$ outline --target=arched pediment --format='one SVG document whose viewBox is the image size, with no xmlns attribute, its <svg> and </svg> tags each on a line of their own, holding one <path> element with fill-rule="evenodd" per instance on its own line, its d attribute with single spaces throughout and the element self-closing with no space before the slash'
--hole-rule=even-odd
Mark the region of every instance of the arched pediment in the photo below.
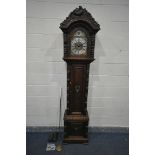
<svg viewBox="0 0 155 155">
<path fill-rule="evenodd" d="M 100 30 L 100 26 L 95 20 L 89 12 L 84 8 L 81 7 L 83 6 L 79 6 L 79 7 L 73 10 L 69 15 L 60 25 L 60 29 L 63 31 L 67 30 L 72 24 L 77 23 L 79 22 L 88 24 L 94 32 L 95 33 Z"/>
</svg>

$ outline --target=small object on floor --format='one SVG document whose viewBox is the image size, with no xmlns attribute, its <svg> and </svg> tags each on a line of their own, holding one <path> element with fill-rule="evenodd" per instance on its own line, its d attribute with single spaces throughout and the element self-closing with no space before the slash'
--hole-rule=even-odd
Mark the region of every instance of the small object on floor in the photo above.
<svg viewBox="0 0 155 155">
<path fill-rule="evenodd" d="M 62 152 L 62 146 L 59 142 L 59 144 L 56 144 L 56 149 L 55 147 L 56 151 L 60 152 L 61 150 Z"/>
<path fill-rule="evenodd" d="M 47 143 L 46 151 L 50 151 L 55 150 L 56 147 L 55 144 L 51 143 Z"/>
</svg>

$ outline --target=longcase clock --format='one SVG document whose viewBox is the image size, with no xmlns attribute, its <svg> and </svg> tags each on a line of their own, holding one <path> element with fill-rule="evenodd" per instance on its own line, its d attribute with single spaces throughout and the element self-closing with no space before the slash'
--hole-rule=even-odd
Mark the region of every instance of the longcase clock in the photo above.
<svg viewBox="0 0 155 155">
<path fill-rule="evenodd" d="M 64 42 L 64 55 L 63 59 L 67 64 L 67 107 L 65 111 L 64 118 L 64 138 L 63 143 L 88 143 L 88 126 L 89 118 L 87 110 L 87 96 L 88 92 L 89 70 L 89 65 L 94 59 L 95 34 L 100 30 L 100 26 L 86 9 L 80 6 L 72 11 L 66 19 L 60 24 L 60 28 L 63 32 Z"/>
</svg>

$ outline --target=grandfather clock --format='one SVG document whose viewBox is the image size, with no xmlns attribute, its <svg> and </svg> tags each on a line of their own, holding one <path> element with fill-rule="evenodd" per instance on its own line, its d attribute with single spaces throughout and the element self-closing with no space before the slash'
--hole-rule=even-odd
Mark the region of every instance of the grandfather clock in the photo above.
<svg viewBox="0 0 155 155">
<path fill-rule="evenodd" d="M 89 69 L 89 65 L 94 59 L 95 34 L 100 30 L 100 26 L 86 9 L 80 6 L 72 11 L 66 19 L 60 24 L 60 28 L 63 32 L 64 42 L 64 55 L 63 59 L 67 64 L 67 107 L 65 111 L 64 118 L 64 138 L 63 143 L 88 143 L 88 126 L 89 118 L 87 110 L 87 97 L 88 91 Z"/>
</svg>

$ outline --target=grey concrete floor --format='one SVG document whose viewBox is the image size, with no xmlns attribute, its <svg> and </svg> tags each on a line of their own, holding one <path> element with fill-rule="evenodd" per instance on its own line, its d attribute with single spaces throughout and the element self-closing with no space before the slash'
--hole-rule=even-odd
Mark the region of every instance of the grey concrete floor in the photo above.
<svg viewBox="0 0 155 155">
<path fill-rule="evenodd" d="M 63 149 L 61 152 L 53 151 L 46 152 L 46 146 L 48 141 L 48 137 L 49 133 L 47 132 L 28 132 L 27 134 L 26 151 L 26 155 L 71 155 L 128 155 L 129 153 L 129 134 L 127 133 L 99 133 L 93 132 L 95 133 L 89 133 L 89 141 L 88 145 L 82 144 L 73 144 L 63 145 Z"/>
</svg>

